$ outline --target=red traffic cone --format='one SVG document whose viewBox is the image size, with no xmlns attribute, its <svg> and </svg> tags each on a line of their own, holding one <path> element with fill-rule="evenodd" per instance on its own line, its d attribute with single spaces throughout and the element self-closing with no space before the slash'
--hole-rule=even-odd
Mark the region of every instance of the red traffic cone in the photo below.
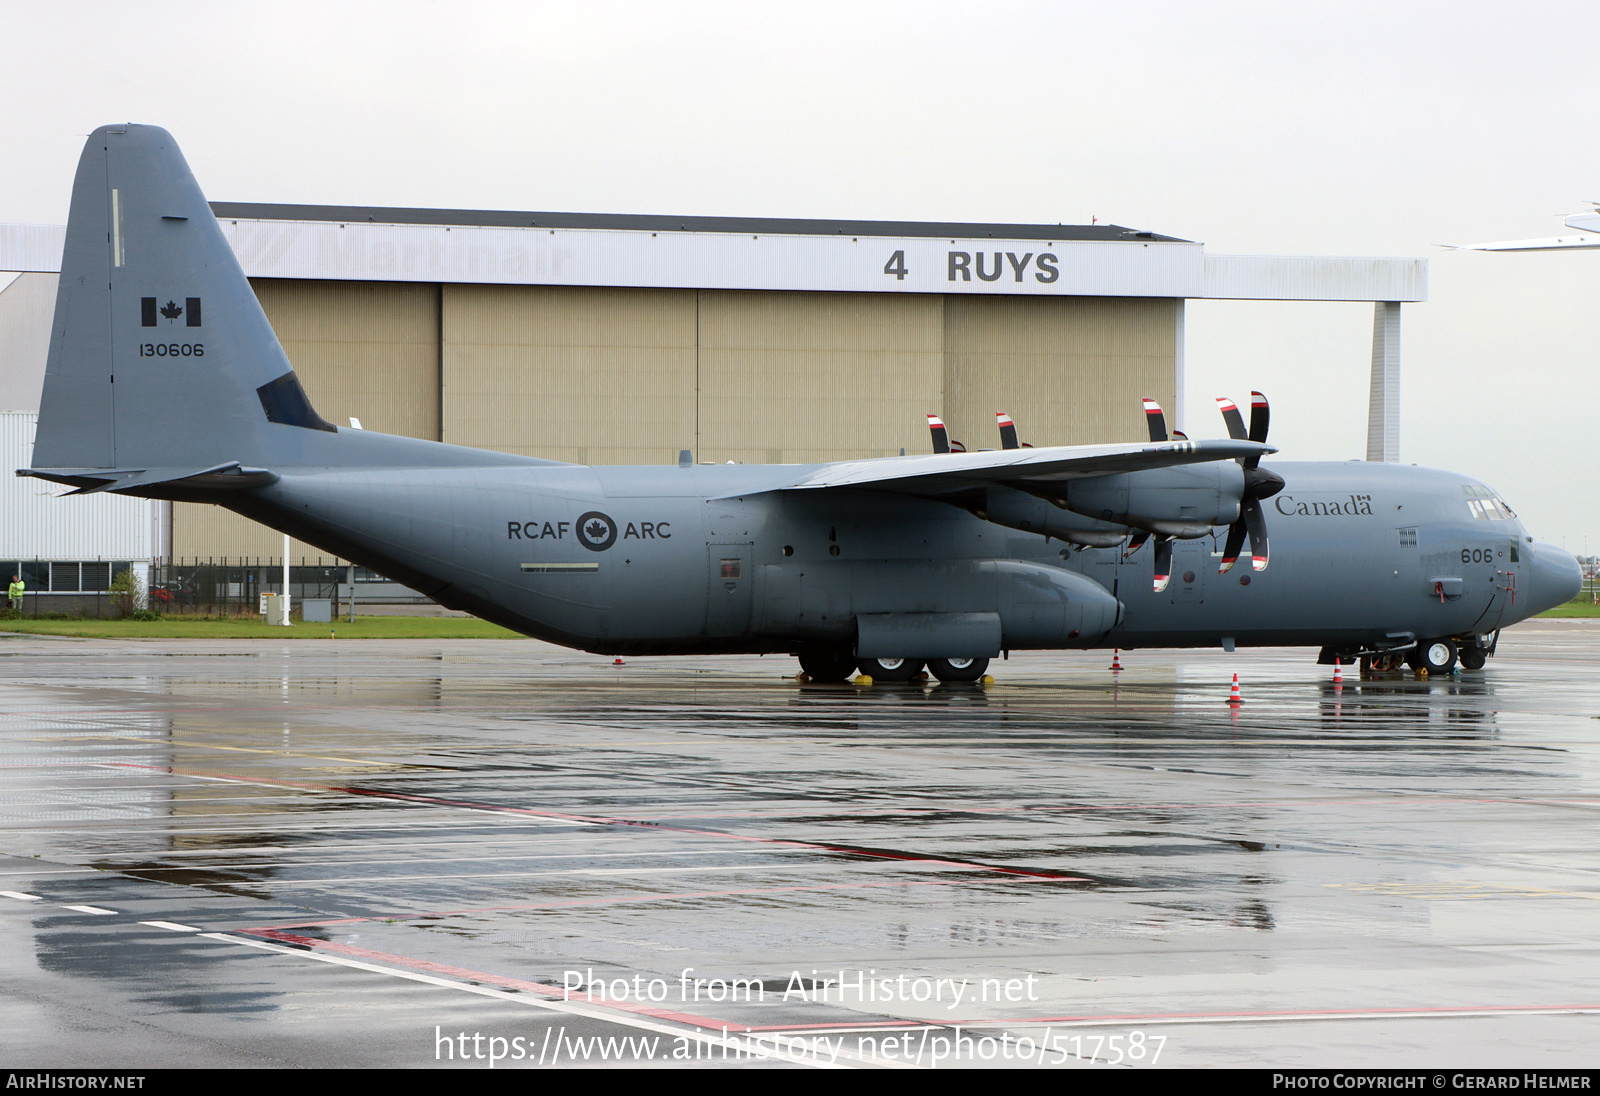
<svg viewBox="0 0 1600 1096">
<path fill-rule="evenodd" d="M 1335 672 L 1333 678 L 1333 683 L 1337 685 L 1342 683 L 1342 659 L 1335 658 Z"/>
<path fill-rule="evenodd" d="M 1120 662 L 1120 654 L 1119 649 L 1114 648 L 1114 652 L 1113 661 L 1109 668 L 1113 672 L 1121 672 L 1123 668 Z"/>
<path fill-rule="evenodd" d="M 1229 705 L 1238 705 L 1242 703 L 1237 673 L 1234 672 L 1230 694 L 1228 701 Z"/>
</svg>

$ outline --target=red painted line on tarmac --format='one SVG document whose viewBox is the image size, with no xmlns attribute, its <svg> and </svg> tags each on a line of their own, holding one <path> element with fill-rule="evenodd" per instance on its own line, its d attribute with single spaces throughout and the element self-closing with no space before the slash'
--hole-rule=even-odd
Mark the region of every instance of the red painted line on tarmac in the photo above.
<svg viewBox="0 0 1600 1096">
<path fill-rule="evenodd" d="M 975 883 L 980 880 L 905 880 L 886 882 L 800 885 L 733 889 L 696 892 L 664 892 L 631 896 L 465 908 L 414 913 L 401 913 L 278 924 L 260 927 L 266 929 L 312 928 L 347 924 L 424 919 L 483 913 L 576 908 L 706 898 L 801 892 L 823 892 L 845 890 L 917 886 L 954 886 Z"/>
<path fill-rule="evenodd" d="M 1326 1009 L 1239 1011 L 1110 1015 L 1071 1015 L 1030 1018 L 988 1019 L 965 1021 L 962 1026 L 1012 1026 L 1050 1024 L 1109 1024 L 1129 1022 L 1200 1022 L 1207 1021 L 1373 1019 L 1402 1017 L 1467 1016 L 1486 1016 L 1521 1013 L 1600 1012 L 1600 1004 L 1576 1005 L 1441 1006 L 1437 1007 L 1397 1007 L 1356 1010 Z"/>
<path fill-rule="evenodd" d="M 851 817 L 887 817 L 922 814 L 1082 813 L 1154 810 L 1205 810 L 1221 808 L 1254 808 L 1338 806 L 1436 806 L 1493 804 L 1504 805 L 1600 805 L 1600 797 L 1438 797 L 1398 794 L 1392 797 L 1320 798 L 1306 800 L 1099 804 L 985 806 L 951 806 L 872 808 L 814 808 L 801 806 L 785 811 L 757 812 L 731 812 L 690 817 L 717 819 L 780 819 L 797 815 L 847 815 Z"/>
</svg>

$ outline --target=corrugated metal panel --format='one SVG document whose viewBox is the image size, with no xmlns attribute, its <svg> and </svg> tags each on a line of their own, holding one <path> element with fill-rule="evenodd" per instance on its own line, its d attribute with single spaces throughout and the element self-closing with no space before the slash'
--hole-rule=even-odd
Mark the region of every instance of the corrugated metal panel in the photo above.
<svg viewBox="0 0 1600 1096">
<path fill-rule="evenodd" d="M 283 534 L 215 505 L 176 502 L 172 504 L 172 557 L 176 559 L 281 559 L 283 552 Z M 290 557 L 294 562 L 332 557 L 299 541 L 291 540 Z"/>
<path fill-rule="evenodd" d="M 53 226 L 0 224 L 0 270 L 10 271 L 59 273 L 64 251 L 66 231 L 65 226 Z"/>
<path fill-rule="evenodd" d="M 1000 447 L 994 412 L 1005 411 L 1015 417 L 1021 440 L 1037 445 L 1068 445 L 1143 441 L 1148 437 L 1140 398 L 1155 397 L 1171 414 L 1176 405 L 1177 338 L 1179 301 L 1069 298 L 1046 302 L 1013 298 L 994 300 L 950 297 L 945 299 L 945 418 L 953 436 L 972 450 Z"/>
<path fill-rule="evenodd" d="M 1205 255 L 1203 292 L 1193 296 L 1216 299 L 1418 302 L 1428 300 L 1428 265 L 1425 259 L 1408 259 L 1312 256 Z"/>
<path fill-rule="evenodd" d="M 0 293 L 0 411 L 35 411 L 39 409 L 59 277 L 55 274 L 23 273 Z"/>
<path fill-rule="evenodd" d="M 117 560 L 149 560 L 150 554 L 155 502 L 105 493 L 61 499 L 68 488 L 35 478 L 15 477 L 12 470 L 29 466 L 37 418 L 34 412 L 0 412 L 0 451 L 5 458 L 0 475 L 0 559 Z"/>
<path fill-rule="evenodd" d="M 256 279 L 252 284 L 263 308 L 316 410 L 327 420 L 343 427 L 353 415 L 366 429 L 432 440 L 439 440 L 439 348 L 438 287 L 403 283 L 313 282 Z"/>
<path fill-rule="evenodd" d="M 696 380 L 696 305 L 693 291 L 543 287 L 446 286 L 444 293 L 443 356 L 444 438 L 446 442 L 559 460 L 599 464 L 659 464 L 672 462 L 680 449 L 694 447 Z"/>
<path fill-rule="evenodd" d="M 699 440 L 697 460 L 792 463 L 887 456 L 926 449 L 925 413 L 943 408 L 943 298 L 935 296 L 703 291 L 700 296 Z"/>
</svg>

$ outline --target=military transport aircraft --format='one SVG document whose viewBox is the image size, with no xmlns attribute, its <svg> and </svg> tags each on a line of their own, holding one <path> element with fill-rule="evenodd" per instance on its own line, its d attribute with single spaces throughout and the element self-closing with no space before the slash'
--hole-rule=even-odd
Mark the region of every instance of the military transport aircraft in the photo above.
<svg viewBox="0 0 1600 1096">
<path fill-rule="evenodd" d="M 1576 596 L 1580 571 L 1570 554 L 1533 540 L 1493 490 L 1457 474 L 1367 462 L 1265 465 L 1268 407 L 1257 397 L 1249 424 L 1225 402 L 1226 440 L 1173 440 L 1154 407 L 1150 443 L 1024 448 L 1003 431 L 1002 449 L 794 466 L 696 465 L 686 452 L 675 467 L 585 467 L 334 426 L 314 411 L 175 142 L 162 128 L 130 125 L 101 128 L 90 137 L 77 170 L 32 468 L 20 471 L 79 489 L 221 505 L 416 588 L 442 603 L 556 643 L 601 653 L 791 652 L 813 678 L 839 681 L 860 667 L 876 679 L 975 680 L 1002 650 L 1100 647 L 1310 645 L 1333 657 L 1405 658 L 1434 672 L 1483 665 L 1501 628 Z M 1248 538 L 1251 567 L 1232 569 Z M 1268 524 L 1278 549 L 1269 570 Z"/>
</svg>

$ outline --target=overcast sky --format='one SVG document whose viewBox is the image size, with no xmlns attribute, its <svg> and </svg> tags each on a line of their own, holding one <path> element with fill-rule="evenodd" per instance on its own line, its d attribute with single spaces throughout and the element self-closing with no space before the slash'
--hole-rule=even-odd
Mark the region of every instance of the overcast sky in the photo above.
<svg viewBox="0 0 1600 1096">
<path fill-rule="evenodd" d="M 1595 488 L 1600 252 L 1509 254 L 1442 252 L 1434 244 L 1547 236 L 1563 231 L 1559 217 L 1600 199 L 1600 149 L 1593 113 L 1600 94 L 1591 4 L 981 3 L 691 4 L 68 2 L 0 1 L 7 60 L 0 73 L 0 222 L 63 223 L 82 137 L 99 124 L 134 120 L 168 127 L 213 200 L 583 211 L 1075 223 L 1095 218 L 1205 242 L 1210 252 L 1422 256 L 1431 260 L 1431 301 L 1403 309 L 1401 460 L 1462 471 L 1497 487 L 1539 538 L 1600 552 L 1600 494 Z M 1364 455 L 1372 312 L 1371 305 L 1193 301 L 1188 311 L 1188 424 L 1193 434 L 1222 433 L 1210 398 L 1265 390 L 1282 459 L 1342 459 Z"/>
</svg>

